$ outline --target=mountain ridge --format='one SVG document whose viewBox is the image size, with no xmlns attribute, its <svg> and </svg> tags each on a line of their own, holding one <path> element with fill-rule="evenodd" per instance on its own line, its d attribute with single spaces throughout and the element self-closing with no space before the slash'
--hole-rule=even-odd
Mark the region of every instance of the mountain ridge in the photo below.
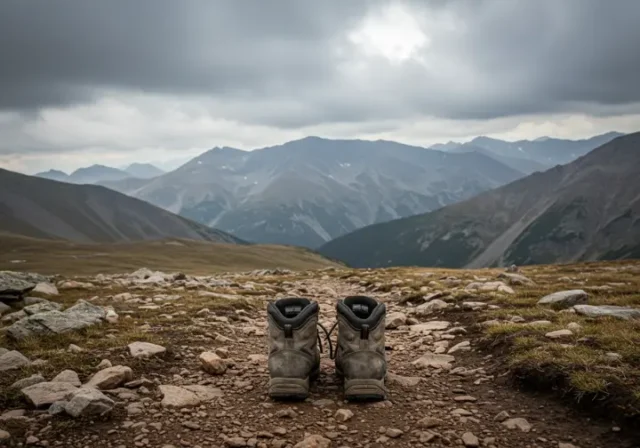
<svg viewBox="0 0 640 448">
<path fill-rule="evenodd" d="M 232 243 L 236 244 L 244 242 L 226 233 L 193 222 L 147 203 L 100 186 L 92 185 L 79 185 L 20 174 L 0 168 L 0 231 L 12 234 L 38 238 L 59 239 L 85 243 L 98 242 L 122 242 L 159 239 L 169 237 Z"/>
<path fill-rule="evenodd" d="M 543 172 L 536 173 L 470 199 L 429 213 L 364 228 L 330 242 L 319 249 L 320 253 L 359 267 L 374 267 L 417 264 L 422 266 L 475 267 L 515 264 L 529 264 L 631 257 L 640 257 L 640 187 L 636 178 L 640 168 L 640 132 L 614 139 L 567 165 L 560 165 Z"/>
</svg>

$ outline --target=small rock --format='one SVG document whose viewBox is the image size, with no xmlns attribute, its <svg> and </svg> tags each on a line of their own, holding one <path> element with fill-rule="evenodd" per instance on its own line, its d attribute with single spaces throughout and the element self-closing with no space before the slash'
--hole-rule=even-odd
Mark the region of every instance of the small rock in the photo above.
<svg viewBox="0 0 640 448">
<path fill-rule="evenodd" d="M 158 387 L 163 397 L 161 405 L 165 407 L 172 407 L 179 408 L 195 406 L 199 405 L 201 401 L 195 393 L 186 389 L 177 386 L 169 385 L 162 385 Z"/>
<path fill-rule="evenodd" d="M 66 350 L 72 353 L 80 353 L 84 351 L 82 348 L 74 344 L 70 344 Z"/>
<path fill-rule="evenodd" d="M 604 305 L 600 306 L 582 305 L 575 305 L 573 308 L 577 314 L 589 317 L 612 317 L 624 320 L 635 319 L 640 318 L 640 309 L 634 308 L 615 306 L 610 306 Z"/>
<path fill-rule="evenodd" d="M 77 387 L 81 387 L 81 382 L 78 375 L 75 371 L 71 370 L 64 370 L 51 380 L 53 382 L 63 382 L 71 384 Z"/>
<path fill-rule="evenodd" d="M 108 360 L 106 359 L 104 359 L 95 367 L 100 370 L 112 367 L 112 363 Z"/>
<path fill-rule="evenodd" d="M 509 429 L 518 429 L 524 432 L 528 432 L 532 429 L 532 425 L 524 418 L 511 418 L 501 423 Z"/>
<path fill-rule="evenodd" d="M 146 342 L 134 342 L 128 345 L 129 351 L 132 357 L 137 358 L 146 358 L 157 355 L 162 354 L 166 352 L 166 348 L 162 346 Z"/>
<path fill-rule="evenodd" d="M 560 330 L 549 332 L 545 334 L 546 337 L 552 339 L 559 339 L 572 336 L 573 334 L 574 333 L 570 330 L 566 329 L 561 329 L 563 330 Z"/>
<path fill-rule="evenodd" d="M 399 385 L 403 387 L 415 387 L 420 383 L 421 379 L 420 377 L 407 377 L 388 372 L 386 376 L 386 379 L 389 384 L 395 384 Z"/>
<path fill-rule="evenodd" d="M 68 400 L 65 406 L 66 413 L 73 417 L 85 417 L 99 415 L 103 415 L 111 411 L 115 405 L 114 401 L 95 388 L 88 387 L 76 390 L 67 395 L 66 399 Z"/>
<path fill-rule="evenodd" d="M 11 434 L 8 432 L 4 430 L 0 429 L 0 444 L 5 441 L 9 440 L 11 438 Z"/>
<path fill-rule="evenodd" d="M 39 282 L 35 287 L 32 291 L 32 292 L 46 295 L 55 296 L 59 295 L 58 289 L 57 289 L 55 285 L 49 283 L 43 282 Z"/>
<path fill-rule="evenodd" d="M 225 373 L 227 369 L 227 365 L 223 359 L 216 354 L 212 352 L 203 352 L 199 357 L 203 370 L 213 375 L 220 375 Z"/>
<path fill-rule="evenodd" d="M 395 312 L 387 315 L 385 321 L 385 329 L 395 329 L 401 326 L 406 324 L 407 316 L 403 313 L 399 312 Z"/>
<path fill-rule="evenodd" d="M 565 443 L 559 442 L 558 444 L 558 448 L 578 448 L 578 447 L 570 443 Z"/>
<path fill-rule="evenodd" d="M 574 332 L 579 332 L 582 328 L 583 327 L 579 324 L 575 322 L 572 322 L 567 325 L 567 329 L 568 329 Z"/>
<path fill-rule="evenodd" d="M 510 417 L 509 413 L 506 411 L 501 411 L 501 412 L 497 414 L 494 418 L 494 421 L 500 422 L 504 422 L 506 420 Z"/>
<path fill-rule="evenodd" d="M 331 444 L 330 440 L 319 435 L 310 435 L 300 442 L 295 445 L 294 448 L 329 448 Z"/>
<path fill-rule="evenodd" d="M 388 428 L 386 431 L 385 435 L 389 437 L 394 439 L 399 437 L 403 435 L 405 433 L 401 430 L 396 428 Z"/>
<path fill-rule="evenodd" d="M 469 351 L 471 350 L 470 343 L 469 341 L 464 341 L 459 343 L 454 346 L 446 353 L 451 354 L 452 354 L 459 351 Z"/>
<path fill-rule="evenodd" d="M 19 380 L 13 383 L 9 388 L 14 389 L 20 390 L 33 385 L 41 383 L 46 381 L 42 375 L 38 374 L 34 374 L 29 377 Z"/>
<path fill-rule="evenodd" d="M 436 427 L 442 425 L 442 421 L 436 418 L 429 417 L 425 417 L 417 422 L 418 427 L 424 429 L 428 429 Z"/>
<path fill-rule="evenodd" d="M 15 351 L 10 351 L 0 356 L 0 372 L 2 372 L 21 368 L 30 364 L 31 363 L 28 358 L 27 358 L 19 352 L 14 350 Z"/>
<path fill-rule="evenodd" d="M 133 379 L 133 373 L 131 368 L 126 366 L 114 366 L 102 370 L 93 375 L 87 383 L 87 386 L 97 388 L 101 390 L 107 390 L 116 388 Z"/>
<path fill-rule="evenodd" d="M 419 368 L 426 368 L 430 367 L 435 368 L 441 368 L 447 370 L 451 369 L 451 362 L 455 361 L 454 357 L 450 355 L 440 354 L 427 353 L 418 359 L 412 362 L 413 365 Z"/>
<path fill-rule="evenodd" d="M 479 440 L 473 433 L 469 432 L 465 432 L 462 436 L 462 440 L 465 447 L 472 448 L 476 448 L 480 446 L 479 444 Z"/>
<path fill-rule="evenodd" d="M 337 422 L 341 422 L 341 423 L 345 422 L 349 420 L 354 416 L 353 412 L 347 409 L 338 409 L 340 410 L 336 411 L 335 418 Z"/>
<path fill-rule="evenodd" d="M 568 308 L 577 304 L 584 303 L 588 300 L 588 294 L 582 290 L 568 290 L 553 293 L 543 297 L 538 302 L 539 305 L 550 305 L 559 308 Z"/>
</svg>

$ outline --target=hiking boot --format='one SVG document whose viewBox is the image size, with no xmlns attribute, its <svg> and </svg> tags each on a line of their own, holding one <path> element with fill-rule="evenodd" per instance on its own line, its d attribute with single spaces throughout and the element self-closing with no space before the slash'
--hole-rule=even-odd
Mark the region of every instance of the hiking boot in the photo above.
<svg viewBox="0 0 640 448">
<path fill-rule="evenodd" d="M 338 339 L 335 362 L 337 375 L 344 377 L 344 391 L 346 399 L 384 399 L 386 395 L 384 380 L 386 373 L 385 342 L 384 334 L 386 309 L 384 304 L 366 296 L 351 296 L 337 302 L 338 328 Z"/>
<path fill-rule="evenodd" d="M 318 331 L 317 327 L 319 308 L 317 303 L 303 298 L 285 298 L 269 304 L 267 308 L 269 331 L 269 347 L 268 366 L 270 375 L 269 388 L 269 395 L 273 398 L 290 398 L 303 399 L 308 396 L 310 381 L 317 378 L 319 371 L 320 354 L 318 347 Z"/>
</svg>

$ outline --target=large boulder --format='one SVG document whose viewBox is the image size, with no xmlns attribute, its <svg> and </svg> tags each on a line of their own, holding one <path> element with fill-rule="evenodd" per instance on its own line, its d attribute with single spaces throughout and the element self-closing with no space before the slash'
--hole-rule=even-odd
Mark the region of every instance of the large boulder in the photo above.
<svg viewBox="0 0 640 448">
<path fill-rule="evenodd" d="M 102 321 L 106 318 L 106 312 L 103 308 L 89 303 L 81 299 L 72 307 L 63 312 L 54 310 L 37 313 L 19 320 L 6 329 L 6 335 L 12 339 L 19 341 L 34 336 L 61 334 L 86 328 Z"/>
<path fill-rule="evenodd" d="M 568 308 L 574 305 L 584 303 L 588 300 L 588 294 L 582 290 L 567 290 L 565 291 L 561 291 L 550 294 L 542 298 L 538 301 L 538 305 L 548 305 L 557 308 Z"/>
<path fill-rule="evenodd" d="M 640 309 L 634 308 L 615 306 L 609 306 L 605 305 L 601 306 L 583 305 L 575 305 L 573 308 L 576 312 L 578 314 L 589 317 L 612 317 L 625 320 L 640 318 Z"/>
<path fill-rule="evenodd" d="M 31 305 L 25 306 L 22 310 L 26 314 L 30 316 L 36 314 L 49 311 L 59 311 L 62 309 L 62 305 L 60 304 L 48 301 L 47 300 Z"/>
<path fill-rule="evenodd" d="M 32 362 L 19 352 L 14 350 L 15 351 L 9 351 L 1 355 L 0 356 L 0 372 L 2 372 L 17 369 L 28 365 Z"/>
</svg>

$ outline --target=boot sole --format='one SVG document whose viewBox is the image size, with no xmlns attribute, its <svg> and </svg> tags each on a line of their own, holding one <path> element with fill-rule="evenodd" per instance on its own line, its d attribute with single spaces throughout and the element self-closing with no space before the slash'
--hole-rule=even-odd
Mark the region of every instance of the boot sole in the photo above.
<svg viewBox="0 0 640 448">
<path fill-rule="evenodd" d="M 384 385 L 384 380 L 368 379 L 358 379 L 346 380 L 345 378 L 344 388 L 344 392 L 346 400 L 384 400 L 386 397 L 386 389 Z"/>
<path fill-rule="evenodd" d="M 281 399 L 304 400 L 309 396 L 309 392 L 310 382 L 315 380 L 318 376 L 320 370 L 312 372 L 310 376 L 304 379 L 296 378 L 271 378 L 269 382 L 268 393 L 271 398 L 276 399 Z"/>
</svg>

